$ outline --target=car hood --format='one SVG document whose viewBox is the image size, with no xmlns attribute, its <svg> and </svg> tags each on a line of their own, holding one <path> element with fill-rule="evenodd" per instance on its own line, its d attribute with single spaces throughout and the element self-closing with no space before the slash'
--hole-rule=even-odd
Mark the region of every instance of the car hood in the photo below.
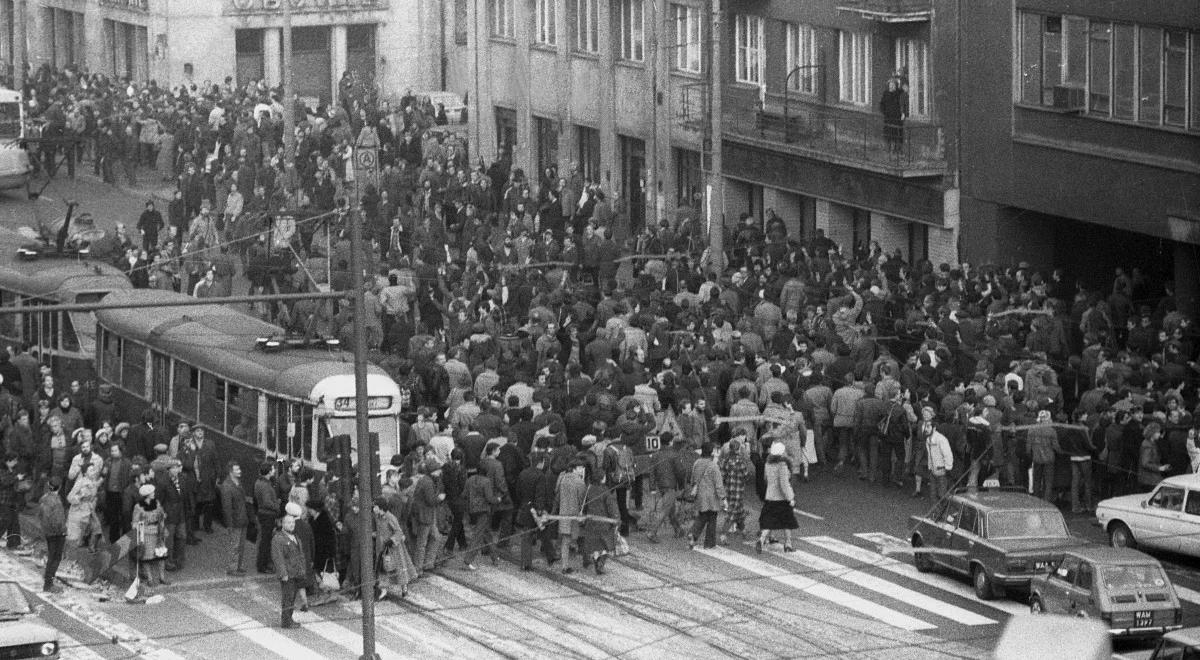
<svg viewBox="0 0 1200 660">
<path fill-rule="evenodd" d="M 1147 498 L 1147 494 L 1136 494 L 1111 498 L 1103 500 L 1098 503 L 1096 508 L 1098 513 L 1103 509 L 1126 510 L 1141 510 L 1142 504 Z"/>
<path fill-rule="evenodd" d="M 17 646 L 57 641 L 58 637 L 57 631 L 47 626 L 30 621 L 0 622 L 0 638 L 5 646 Z"/>
<path fill-rule="evenodd" d="M 988 543 L 1007 552 L 1064 551 L 1068 549 L 1085 545 L 1089 542 L 1085 539 L 1074 537 L 1066 537 L 1062 538 L 1022 538 L 1000 539 L 989 539 Z"/>
</svg>

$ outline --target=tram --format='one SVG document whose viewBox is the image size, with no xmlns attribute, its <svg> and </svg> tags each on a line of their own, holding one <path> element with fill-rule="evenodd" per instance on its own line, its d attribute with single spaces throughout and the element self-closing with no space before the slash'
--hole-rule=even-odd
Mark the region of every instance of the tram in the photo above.
<svg viewBox="0 0 1200 660">
<path fill-rule="evenodd" d="M 232 459 L 247 466 L 269 459 L 300 458 L 318 471 L 327 471 L 337 452 L 335 439 L 348 437 L 352 454 L 356 443 L 356 394 L 352 354 L 332 347 L 275 348 L 273 338 L 283 337 L 285 330 L 229 306 L 217 305 L 103 309 L 96 312 L 98 343 L 95 368 L 101 382 L 112 384 L 117 404 L 131 418 L 148 409 L 159 410 L 168 429 L 184 419 L 204 427 L 209 438 L 214 438 L 223 462 Z M 371 364 L 367 373 L 369 420 L 372 444 L 378 443 L 378 456 L 389 457 L 399 452 L 400 391 L 396 383 L 381 369 Z M 195 300 L 189 296 L 169 291 L 133 289 L 109 293 L 105 304 L 172 302 Z"/>
<path fill-rule="evenodd" d="M 86 387 L 95 378 L 94 363 L 96 350 L 95 315 L 90 312 L 37 312 L 39 305 L 98 303 L 113 291 L 133 289 L 130 280 L 122 270 L 103 261 L 89 259 L 84 255 L 59 255 L 52 252 L 36 253 L 22 249 L 31 239 L 18 232 L 0 227 L 0 307 L 29 308 L 21 313 L 0 315 L 0 342 L 6 347 L 22 344 L 29 346 L 33 355 L 49 365 L 68 382 L 79 379 Z"/>
</svg>

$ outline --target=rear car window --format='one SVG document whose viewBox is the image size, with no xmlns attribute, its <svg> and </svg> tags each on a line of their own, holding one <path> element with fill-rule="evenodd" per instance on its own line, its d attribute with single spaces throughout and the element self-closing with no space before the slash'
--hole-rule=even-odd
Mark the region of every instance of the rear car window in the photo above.
<svg viewBox="0 0 1200 660">
<path fill-rule="evenodd" d="M 988 539 L 1021 538 L 1064 537 L 1069 536 L 1066 524 L 1060 512 L 1052 510 L 1026 510 L 1022 511 L 1000 511 L 989 513 L 987 520 Z"/>
<path fill-rule="evenodd" d="M 1100 568 L 1101 580 L 1108 591 L 1126 591 L 1165 588 L 1168 583 L 1165 575 L 1160 567 L 1151 565 L 1115 565 Z"/>
</svg>

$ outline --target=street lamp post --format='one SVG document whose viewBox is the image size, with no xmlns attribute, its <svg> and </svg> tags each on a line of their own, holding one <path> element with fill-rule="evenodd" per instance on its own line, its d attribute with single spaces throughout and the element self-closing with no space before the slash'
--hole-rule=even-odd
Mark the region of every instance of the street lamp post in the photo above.
<svg viewBox="0 0 1200 660">
<path fill-rule="evenodd" d="M 723 16 L 722 0 L 712 0 L 710 29 L 711 33 L 710 59 L 708 68 L 710 85 L 709 95 L 710 149 L 710 165 L 708 173 L 708 194 L 707 217 L 710 257 L 719 268 L 724 266 L 724 192 L 723 159 L 722 93 L 723 83 L 723 52 L 722 48 Z"/>
<path fill-rule="evenodd" d="M 283 118 L 283 127 L 282 134 L 286 158 L 294 157 L 295 138 L 294 131 L 295 122 L 294 85 L 292 58 L 292 10 L 293 0 L 282 0 L 282 16 L 283 20 L 282 39 Z"/>
</svg>

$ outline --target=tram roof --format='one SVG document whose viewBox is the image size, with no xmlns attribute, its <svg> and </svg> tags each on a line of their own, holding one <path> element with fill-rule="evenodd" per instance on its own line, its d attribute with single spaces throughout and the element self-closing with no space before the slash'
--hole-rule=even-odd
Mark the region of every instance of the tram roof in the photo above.
<svg viewBox="0 0 1200 660">
<path fill-rule="evenodd" d="M 17 252 L 19 246 L 32 242 L 20 233 L 6 229 L 0 229 L 0 289 L 67 303 L 75 303 L 75 295 L 83 292 L 108 291 L 133 288 L 129 278 L 122 270 L 103 261 L 53 255 L 44 256 L 31 260 L 21 258 Z"/>
<path fill-rule="evenodd" d="M 313 349 L 290 349 L 278 352 L 265 352 L 256 347 L 258 337 L 285 334 L 282 328 L 225 305 L 186 305 L 184 306 L 114 309 L 103 309 L 96 312 L 100 325 L 121 336 L 142 343 L 227 380 L 262 390 L 296 398 L 309 399 L 317 386 L 331 376 L 353 374 L 353 362 L 348 352 Z M 105 300 L 105 305 L 129 302 L 174 301 L 192 298 L 183 294 L 159 290 L 131 289 L 111 293 Z M 375 365 L 368 365 L 368 373 L 387 377 L 385 372 Z"/>
</svg>

